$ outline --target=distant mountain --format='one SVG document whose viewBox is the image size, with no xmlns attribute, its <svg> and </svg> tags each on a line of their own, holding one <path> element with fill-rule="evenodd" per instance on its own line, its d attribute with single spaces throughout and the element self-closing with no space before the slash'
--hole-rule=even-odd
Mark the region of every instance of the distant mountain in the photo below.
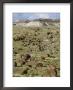
<svg viewBox="0 0 73 90">
<path fill-rule="evenodd" d="M 26 22 L 27 23 L 31 21 L 39 21 L 43 22 L 41 21 L 46 22 L 60 22 L 60 20 L 58 19 L 46 19 L 38 18 L 40 19 L 28 20 L 30 19 L 23 20 L 25 19 L 21 20 L 16 20 L 15 22 L 17 23 L 22 22 L 20 23 Z"/>
<path fill-rule="evenodd" d="M 53 27 L 54 24 L 52 23 L 60 23 L 60 20 L 56 19 L 57 20 L 53 19 L 55 20 L 51 19 L 46 19 L 38 18 L 40 19 L 28 20 L 19 20 L 15 22 L 14 21 L 14 25 L 17 25 L 27 27 L 50 27 L 52 25 Z"/>
</svg>

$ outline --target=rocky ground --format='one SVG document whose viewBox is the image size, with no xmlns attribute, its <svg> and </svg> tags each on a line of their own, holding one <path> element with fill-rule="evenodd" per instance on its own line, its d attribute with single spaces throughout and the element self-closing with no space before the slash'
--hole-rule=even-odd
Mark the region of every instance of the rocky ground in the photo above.
<svg viewBox="0 0 73 90">
<path fill-rule="evenodd" d="M 25 27 L 17 25 L 13 25 L 13 76 L 20 77 L 59 77 L 60 75 L 60 32 L 59 21 L 58 23 L 54 22 L 53 24 L 52 22 L 49 24 L 44 24 L 47 26 L 42 26 L 42 23 L 41 26 L 43 27 Z"/>
</svg>

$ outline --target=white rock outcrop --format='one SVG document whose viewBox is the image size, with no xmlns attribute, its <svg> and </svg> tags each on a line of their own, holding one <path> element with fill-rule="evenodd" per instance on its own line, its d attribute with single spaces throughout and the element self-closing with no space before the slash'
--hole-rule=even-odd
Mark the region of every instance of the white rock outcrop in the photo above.
<svg viewBox="0 0 73 90">
<path fill-rule="evenodd" d="M 40 27 L 44 25 L 38 21 L 32 21 L 24 25 L 26 27 Z"/>
</svg>

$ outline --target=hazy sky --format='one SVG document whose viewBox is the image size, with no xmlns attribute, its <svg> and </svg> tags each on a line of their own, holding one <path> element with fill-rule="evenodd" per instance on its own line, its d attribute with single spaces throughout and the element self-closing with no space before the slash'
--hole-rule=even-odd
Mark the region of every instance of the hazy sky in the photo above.
<svg viewBox="0 0 73 90">
<path fill-rule="evenodd" d="M 30 19 L 30 20 L 42 18 L 45 19 L 60 19 L 60 13 L 13 13 L 13 21 L 20 20 Z"/>
</svg>

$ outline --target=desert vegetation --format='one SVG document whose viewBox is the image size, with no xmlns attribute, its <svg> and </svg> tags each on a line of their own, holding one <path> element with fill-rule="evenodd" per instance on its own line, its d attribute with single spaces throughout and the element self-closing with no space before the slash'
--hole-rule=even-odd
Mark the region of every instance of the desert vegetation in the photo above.
<svg viewBox="0 0 73 90">
<path fill-rule="evenodd" d="M 23 23 L 17 23 L 13 24 L 13 76 L 16 77 L 59 77 L 60 75 L 60 21 L 56 21 L 42 20 L 33 20 L 35 21 L 30 21 Z"/>
</svg>

